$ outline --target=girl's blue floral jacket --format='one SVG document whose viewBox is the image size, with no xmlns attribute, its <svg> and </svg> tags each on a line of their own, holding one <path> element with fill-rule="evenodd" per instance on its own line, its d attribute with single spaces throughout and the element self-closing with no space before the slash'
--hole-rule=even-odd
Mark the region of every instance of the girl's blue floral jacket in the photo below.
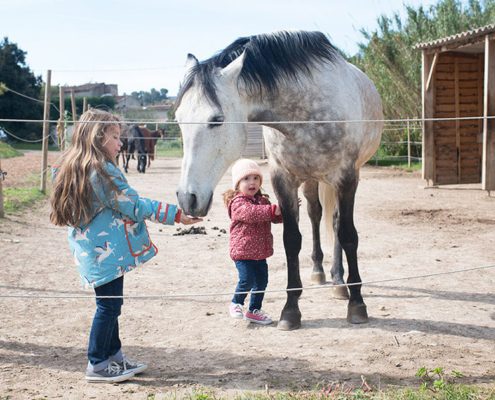
<svg viewBox="0 0 495 400">
<path fill-rule="evenodd" d="M 94 194 L 94 217 L 88 224 L 78 227 L 69 227 L 68 237 L 71 250 L 78 266 L 82 281 L 83 287 L 98 287 L 115 279 L 141 265 L 156 255 L 158 250 L 151 240 L 145 223 L 146 219 L 156 222 L 171 225 L 180 220 L 180 211 L 177 206 L 139 197 L 138 193 L 128 185 L 126 178 L 117 166 L 109 162 L 104 167 L 118 190 L 118 194 L 110 188 L 108 182 L 95 172 L 91 173 L 90 180 Z"/>
</svg>

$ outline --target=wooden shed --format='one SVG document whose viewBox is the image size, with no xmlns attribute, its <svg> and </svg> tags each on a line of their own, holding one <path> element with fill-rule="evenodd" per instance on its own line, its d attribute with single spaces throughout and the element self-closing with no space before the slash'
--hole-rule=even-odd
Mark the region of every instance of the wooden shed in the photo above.
<svg viewBox="0 0 495 400">
<path fill-rule="evenodd" d="M 424 120 L 423 129 L 423 177 L 429 185 L 436 185 L 470 183 L 480 183 L 483 190 L 495 190 L 495 23 L 487 26 L 429 42 L 417 44 L 415 48 L 422 50 L 422 115 Z"/>
</svg>

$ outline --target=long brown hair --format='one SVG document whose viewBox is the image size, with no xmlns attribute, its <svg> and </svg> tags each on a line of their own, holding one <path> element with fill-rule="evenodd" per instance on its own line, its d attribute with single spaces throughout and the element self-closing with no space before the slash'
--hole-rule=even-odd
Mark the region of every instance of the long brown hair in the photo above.
<svg viewBox="0 0 495 400">
<path fill-rule="evenodd" d="M 72 146 L 62 155 L 50 200 L 51 204 L 50 222 L 59 226 L 78 226 L 89 222 L 93 216 L 93 192 L 90 182 L 90 176 L 93 170 L 110 183 L 111 187 L 115 188 L 103 167 L 106 161 L 114 163 L 103 147 L 103 141 L 106 129 L 110 126 L 119 125 L 119 117 L 104 111 L 95 109 L 91 109 L 83 113 L 77 124 L 72 140 Z"/>
</svg>

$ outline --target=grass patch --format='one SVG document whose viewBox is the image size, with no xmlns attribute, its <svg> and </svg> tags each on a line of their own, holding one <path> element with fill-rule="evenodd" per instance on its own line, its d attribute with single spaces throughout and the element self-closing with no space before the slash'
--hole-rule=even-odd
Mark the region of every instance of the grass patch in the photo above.
<svg viewBox="0 0 495 400">
<path fill-rule="evenodd" d="M 180 139 L 175 139 L 173 140 L 161 140 L 157 142 L 156 149 L 156 153 L 158 157 L 167 157 L 182 158 L 183 154 L 182 143 Z"/>
<path fill-rule="evenodd" d="M 6 143 L 0 141 L 0 159 L 21 156 L 22 154 L 21 152 L 17 151 L 17 150 Z"/>
<path fill-rule="evenodd" d="M 275 392 L 271 393 L 253 392 L 246 391 L 241 394 L 227 396 L 220 394 L 209 388 L 196 388 L 190 392 L 178 394 L 170 393 L 166 396 L 162 397 L 158 394 L 151 393 L 147 395 L 146 400 L 156 400 L 160 398 L 173 399 L 202 400 L 288 400 L 495 400 L 495 388 L 483 388 L 475 386 L 471 386 L 454 384 L 446 384 L 440 389 L 425 388 L 413 389 L 405 389 L 401 388 L 381 391 L 382 390 L 364 390 L 361 388 L 353 390 L 346 389 L 345 386 L 333 385 L 329 388 L 310 391 Z"/>
<path fill-rule="evenodd" d="M 38 201 L 47 197 L 36 187 L 23 187 L 19 188 L 6 188 L 3 190 L 4 204 L 4 213 L 9 214 L 14 213 L 22 210 L 32 205 Z"/>
<path fill-rule="evenodd" d="M 407 161 L 400 161 L 396 159 L 370 159 L 367 164 L 371 166 L 386 166 L 393 167 L 405 170 L 411 172 L 420 171 L 422 167 L 422 162 L 411 162 L 411 164 L 409 167 Z"/>
<path fill-rule="evenodd" d="M 20 211 L 33 205 L 39 201 L 45 199 L 47 195 L 42 193 L 39 189 L 40 183 L 40 175 L 33 173 L 26 176 L 24 180 L 14 187 L 3 188 L 4 214 L 12 214 Z"/>
<path fill-rule="evenodd" d="M 19 142 L 14 142 L 13 144 L 12 142 L 12 147 L 19 150 L 37 150 L 41 151 L 42 149 L 42 143 L 40 142 L 35 143 Z M 52 145 L 54 144 L 49 144 L 48 149 L 50 151 L 59 151 L 58 146 Z"/>
</svg>

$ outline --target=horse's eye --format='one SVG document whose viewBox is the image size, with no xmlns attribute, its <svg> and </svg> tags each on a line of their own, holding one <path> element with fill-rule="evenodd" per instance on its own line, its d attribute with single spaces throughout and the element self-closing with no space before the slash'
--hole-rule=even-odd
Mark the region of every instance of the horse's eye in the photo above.
<svg viewBox="0 0 495 400">
<path fill-rule="evenodd" d="M 224 121 L 224 116 L 222 115 L 215 115 L 208 120 L 208 128 L 212 129 L 213 128 L 221 126 Z"/>
</svg>

